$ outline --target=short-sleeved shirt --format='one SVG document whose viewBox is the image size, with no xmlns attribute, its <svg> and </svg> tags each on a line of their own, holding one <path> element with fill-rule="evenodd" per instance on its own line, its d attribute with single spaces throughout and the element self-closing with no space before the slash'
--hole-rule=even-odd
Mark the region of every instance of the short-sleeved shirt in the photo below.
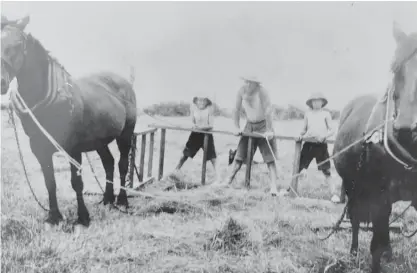
<svg viewBox="0 0 417 273">
<path fill-rule="evenodd" d="M 322 110 L 310 110 L 305 113 L 307 121 L 307 130 L 305 135 L 303 136 L 307 137 L 318 138 L 323 138 L 327 136 L 329 132 L 330 124 L 327 124 L 326 119 L 331 120 L 331 116 L 329 112 L 325 110 L 321 109 Z"/>
</svg>

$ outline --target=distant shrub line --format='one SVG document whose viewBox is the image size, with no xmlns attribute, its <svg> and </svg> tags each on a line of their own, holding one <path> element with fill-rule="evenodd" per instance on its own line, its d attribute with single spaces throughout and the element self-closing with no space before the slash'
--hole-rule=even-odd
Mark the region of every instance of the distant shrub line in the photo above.
<svg viewBox="0 0 417 273">
<path fill-rule="evenodd" d="M 190 115 L 190 103 L 184 102 L 162 102 L 164 103 L 154 104 L 149 106 L 144 109 L 144 112 L 150 115 L 155 115 L 169 117 L 181 117 Z M 298 120 L 304 118 L 304 112 L 297 108 L 292 106 L 284 107 L 274 105 L 274 118 L 277 120 Z M 214 111 L 216 116 L 220 116 L 230 118 L 232 117 L 232 110 L 221 108 L 216 104 L 212 104 L 214 105 Z M 325 109 L 330 112 L 333 119 L 338 119 L 340 115 L 340 111 L 335 110 Z M 241 116 L 244 117 L 246 116 L 243 110 L 241 112 Z"/>
<path fill-rule="evenodd" d="M 150 115 L 162 116 L 169 117 L 182 117 L 190 115 L 190 103 L 182 102 L 162 102 L 164 103 L 154 104 L 149 106 L 144 109 L 144 112 Z M 292 106 L 284 107 L 274 105 L 274 118 L 277 120 L 298 120 L 304 118 L 304 112 L 297 108 Z M 215 115 L 228 118 L 232 118 L 232 110 L 228 109 L 221 108 L 216 104 L 214 104 L 214 109 Z M 335 110 L 325 109 L 330 112 L 333 119 L 338 119 L 340 116 L 340 111 Z M 1 104 L 1 110 L 6 110 L 11 106 L 8 104 Z M 241 116 L 245 117 L 244 109 L 241 112 Z"/>
</svg>

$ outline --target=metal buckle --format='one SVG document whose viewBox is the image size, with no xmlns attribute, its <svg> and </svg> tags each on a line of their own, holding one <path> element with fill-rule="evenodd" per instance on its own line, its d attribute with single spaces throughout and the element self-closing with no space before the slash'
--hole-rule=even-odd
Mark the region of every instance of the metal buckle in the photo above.
<svg viewBox="0 0 417 273">
<path fill-rule="evenodd" d="M 370 134 L 366 139 L 366 143 L 375 143 L 373 144 L 381 143 L 383 139 L 382 132 L 381 130 L 376 130 Z"/>
</svg>

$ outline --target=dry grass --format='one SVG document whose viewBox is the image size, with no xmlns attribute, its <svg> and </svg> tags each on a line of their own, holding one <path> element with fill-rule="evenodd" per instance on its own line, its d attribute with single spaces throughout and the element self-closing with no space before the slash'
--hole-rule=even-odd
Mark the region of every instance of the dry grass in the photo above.
<svg viewBox="0 0 417 273">
<path fill-rule="evenodd" d="M 300 182 L 300 194 L 304 197 L 293 199 L 268 197 L 269 187 L 267 171 L 264 165 L 254 166 L 251 191 L 243 189 L 244 166 L 238 176 L 233 188 L 227 189 L 209 187 L 214 178 L 210 164 L 208 164 L 208 186 L 200 187 L 201 154 L 184 165 L 183 173 L 175 177 L 168 177 L 144 188 L 146 192 L 164 194 L 164 199 L 129 198 L 133 215 L 125 215 L 97 204 L 100 197 L 85 197 L 92 219 L 90 228 L 72 230 L 70 223 L 77 218 L 75 195 L 70 185 L 67 163 L 60 157 L 55 158 L 56 169 L 61 171 L 56 173 L 59 206 L 66 219 L 58 228 L 46 228 L 43 223 L 45 214 L 35 203 L 25 183 L 16 148 L 13 132 L 7 122 L 7 118 L 2 112 L 2 196 L 1 205 L 2 272 L 164 272 L 261 272 L 290 272 L 321 273 L 326 265 L 337 260 L 340 265 L 340 272 L 352 273 L 369 272 L 369 251 L 370 233 L 361 232 L 359 258 L 352 262 L 349 257 L 350 235 L 346 230 L 338 233 L 323 243 L 309 229 L 315 226 L 332 225 L 342 211 L 342 206 L 327 201 L 330 196 L 321 174 L 315 170 L 315 163 L 310 169 L 306 180 Z M 385 272 L 400 273 L 416 272 L 417 266 L 416 238 L 408 240 L 392 233 L 394 261 L 384 265 Z M 36 194 L 44 205 L 48 200 L 40 168 L 30 151 L 26 136 L 20 131 L 25 159 Z M 168 131 L 167 138 L 165 173 L 174 168 L 187 137 L 186 133 Z M 293 147 L 287 141 L 279 144 L 280 187 L 287 187 L 290 178 Z M 227 150 L 237 145 L 237 139 L 231 137 L 215 136 L 218 153 L 223 175 L 227 170 Z M 88 168 L 83 175 L 86 189 L 95 192 L 99 191 Z M 276 125 L 290 134 L 296 134 L 302 124 L 286 122 Z M 100 179 L 104 179 L 103 169 L 97 155 L 91 154 L 95 169 Z M 217 125 L 222 129 L 227 129 L 231 121 L 219 120 Z M 417 221 L 415 212 L 411 210 L 406 213 L 407 220 Z M 405 204 L 395 204 L 394 213 L 400 213 Z M 184 123 L 184 119 L 170 119 L 171 123 Z M 142 117 L 138 123 L 145 124 L 152 122 Z M 158 147 L 154 158 L 158 158 Z M 118 158 L 116 150 L 113 155 Z"/>
</svg>

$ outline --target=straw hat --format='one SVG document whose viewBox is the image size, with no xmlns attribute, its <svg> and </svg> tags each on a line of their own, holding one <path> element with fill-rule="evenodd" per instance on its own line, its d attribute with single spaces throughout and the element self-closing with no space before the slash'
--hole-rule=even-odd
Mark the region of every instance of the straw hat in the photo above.
<svg viewBox="0 0 417 273">
<path fill-rule="evenodd" d="M 311 108 L 312 108 L 312 101 L 317 99 L 322 100 L 323 104 L 322 107 L 325 107 L 328 103 L 328 101 L 326 97 L 320 92 L 316 92 L 312 94 L 311 95 L 307 101 L 306 102 L 307 105 Z"/>
<path fill-rule="evenodd" d="M 241 77 L 242 80 L 247 81 L 254 82 L 260 84 L 261 82 L 259 78 L 255 76 L 248 76 L 246 77 Z"/>
<path fill-rule="evenodd" d="M 201 97 L 195 96 L 193 99 L 193 103 L 196 104 L 198 99 L 202 99 L 206 102 L 205 103 L 206 108 L 207 106 L 211 106 L 212 105 L 212 101 L 207 97 Z"/>
</svg>

